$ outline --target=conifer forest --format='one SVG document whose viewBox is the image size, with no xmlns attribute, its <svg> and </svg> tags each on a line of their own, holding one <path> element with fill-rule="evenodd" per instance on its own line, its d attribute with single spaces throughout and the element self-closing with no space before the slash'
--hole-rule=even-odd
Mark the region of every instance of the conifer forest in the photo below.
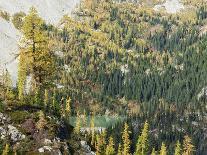
<svg viewBox="0 0 207 155">
<path fill-rule="evenodd" d="M 6 0 L 0 0 L 0 154 L 5 155 L 89 155 L 207 155 L 207 0 L 80 0 L 71 13 L 62 15 L 59 21 L 55 24 L 42 17 L 38 8 L 34 6 L 29 7 L 27 11 L 10 12 L 1 8 Z M 4 43 L 3 35 L 4 31 L 1 25 L 3 21 L 11 24 L 21 37 L 18 41 L 18 52 L 9 55 L 17 64 L 17 69 L 13 68 L 13 73 L 6 67 L 10 62 L 4 62 L 3 58 L 6 53 L 1 47 Z M 177 2 L 183 8 L 171 14 L 167 9 L 173 2 Z M 45 16 L 51 13 L 47 7 L 42 4 L 40 0 L 34 0 L 46 10 Z M 8 4 L 17 5 L 15 1 L 8 0 Z M 54 5 L 53 0 L 47 0 L 49 4 Z M 14 71 L 17 77 L 14 81 Z M 56 16 L 53 12 L 51 16 Z M 11 47 L 9 52 L 13 52 Z"/>
</svg>

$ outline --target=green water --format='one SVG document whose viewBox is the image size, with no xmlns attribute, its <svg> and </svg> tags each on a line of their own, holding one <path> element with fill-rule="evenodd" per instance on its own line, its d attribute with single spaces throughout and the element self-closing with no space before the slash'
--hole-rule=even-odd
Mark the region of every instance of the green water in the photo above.
<svg viewBox="0 0 207 155">
<path fill-rule="evenodd" d="M 115 117 L 109 116 L 96 116 L 95 115 L 94 120 L 95 127 L 101 127 L 106 128 L 112 126 L 113 126 L 118 123 L 121 122 L 123 122 L 126 118 L 127 117 L 119 116 Z M 83 127 L 91 127 L 90 126 L 91 118 L 93 117 L 88 116 L 90 117 L 86 117 L 86 126 Z M 76 118 L 78 117 L 70 117 L 70 122 L 74 127 L 76 123 Z M 82 128 L 83 126 L 83 125 L 81 126 Z"/>
</svg>

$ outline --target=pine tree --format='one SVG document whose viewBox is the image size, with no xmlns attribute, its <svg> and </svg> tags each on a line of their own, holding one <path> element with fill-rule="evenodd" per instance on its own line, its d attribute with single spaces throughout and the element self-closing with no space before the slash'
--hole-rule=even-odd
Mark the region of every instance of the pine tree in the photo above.
<svg viewBox="0 0 207 155">
<path fill-rule="evenodd" d="M 25 85 L 26 79 L 26 73 L 27 71 L 25 59 L 26 61 L 26 59 L 23 52 L 21 50 L 19 57 L 18 72 L 18 96 L 20 100 L 22 100 L 24 96 Z"/>
<path fill-rule="evenodd" d="M 123 143 L 123 155 L 130 155 L 130 144 L 129 133 L 130 135 L 129 127 L 127 123 L 125 123 L 124 128 L 124 129 L 122 137 Z"/>
<path fill-rule="evenodd" d="M 185 137 L 184 135 L 183 148 L 183 155 L 192 155 L 194 151 L 194 144 L 193 146 L 192 141 L 190 137 L 186 135 Z"/>
<path fill-rule="evenodd" d="M 182 151 L 180 142 L 178 141 L 177 141 L 175 149 L 175 151 L 174 155 L 181 155 L 181 151 Z"/>
<path fill-rule="evenodd" d="M 136 149 L 135 155 L 143 155 L 147 154 L 148 148 L 148 130 L 149 126 L 147 120 L 144 125 L 144 127 L 140 136 L 139 136 L 137 144 Z"/>
<path fill-rule="evenodd" d="M 167 155 L 167 149 L 164 142 L 163 144 L 162 142 L 160 153 L 160 155 Z"/>
<path fill-rule="evenodd" d="M 156 149 L 154 147 L 151 153 L 151 155 L 156 155 L 158 153 L 154 150 Z"/>
<path fill-rule="evenodd" d="M 115 155 L 114 142 L 112 137 L 110 137 L 109 140 L 109 142 L 106 148 L 106 155 Z"/>
<path fill-rule="evenodd" d="M 22 40 L 22 43 L 24 47 L 22 47 L 24 53 L 23 53 L 27 58 L 29 68 L 29 72 L 34 80 L 35 84 L 35 88 L 40 89 L 50 84 L 51 84 L 51 80 L 54 74 L 55 69 L 54 56 L 54 55 L 50 50 L 48 46 L 48 39 L 46 34 L 43 30 L 43 26 L 44 22 L 38 15 L 36 9 L 32 7 L 29 12 L 29 14 L 25 17 L 24 22 L 22 29 L 22 30 L 24 37 Z"/>
<path fill-rule="evenodd" d="M 9 144 L 6 144 L 4 149 L 2 153 L 2 155 L 8 155 L 9 153 Z"/>
</svg>

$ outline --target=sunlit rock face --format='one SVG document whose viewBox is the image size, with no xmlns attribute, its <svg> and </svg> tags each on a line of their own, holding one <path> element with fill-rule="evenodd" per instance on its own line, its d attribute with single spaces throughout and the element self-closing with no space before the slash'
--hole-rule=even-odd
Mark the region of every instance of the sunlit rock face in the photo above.
<svg viewBox="0 0 207 155">
<path fill-rule="evenodd" d="M 6 11 L 10 13 L 11 14 L 13 14 L 20 11 L 27 13 L 32 6 L 36 8 L 42 18 L 43 18 L 49 23 L 54 24 L 58 23 L 58 22 L 63 15 L 67 14 L 71 14 L 72 10 L 79 4 L 80 0 L 0 0 L 0 10 Z"/>
<path fill-rule="evenodd" d="M 8 12 L 11 16 L 15 13 L 22 11 L 26 13 L 27 13 L 32 6 L 36 8 L 40 16 L 48 23 L 56 25 L 58 24 L 60 19 L 66 14 L 71 15 L 72 9 L 73 11 L 78 4 L 79 4 L 80 0 L 0 0 L 0 10 Z M 11 75 L 14 87 L 16 85 L 17 79 L 17 75 L 18 59 L 16 59 L 19 50 L 18 45 L 19 40 L 20 41 L 21 37 L 21 33 L 13 26 L 12 22 L 7 21 L 4 19 L 0 17 L 0 68 L 0 73 L 1 75 L 3 70 L 7 69 Z"/>
<path fill-rule="evenodd" d="M 6 69 L 8 70 L 11 75 L 12 81 L 13 81 L 13 85 L 15 85 L 17 77 L 17 67 L 18 63 L 16 58 L 15 60 L 15 57 L 18 52 L 18 43 L 21 37 L 21 33 L 14 27 L 12 23 L 7 21 L 0 17 L 0 62 L 1 72 L 2 72 Z"/>
<path fill-rule="evenodd" d="M 167 13 L 175 13 L 181 11 L 183 8 L 184 10 L 184 5 L 179 1 L 181 0 L 166 0 L 163 4 L 157 5 L 154 7 L 154 10 L 160 10 L 158 9 L 164 8 L 165 9 Z"/>
</svg>

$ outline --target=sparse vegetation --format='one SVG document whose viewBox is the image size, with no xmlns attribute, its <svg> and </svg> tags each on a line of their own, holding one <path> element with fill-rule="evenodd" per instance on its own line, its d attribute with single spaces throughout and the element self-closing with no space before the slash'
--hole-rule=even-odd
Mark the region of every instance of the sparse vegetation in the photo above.
<svg viewBox="0 0 207 155">
<path fill-rule="evenodd" d="M 180 155 L 205 154 L 207 146 L 205 142 L 206 110 L 206 98 L 207 54 L 206 45 L 207 35 L 203 29 L 207 19 L 207 5 L 203 4 L 173 15 L 160 11 L 155 11 L 152 7 L 162 1 L 142 1 L 140 5 L 138 1 L 88 0 L 81 2 L 75 13 L 74 18 L 65 16 L 61 19 L 60 26 L 48 25 L 38 14 L 36 8 L 31 8 L 26 16 L 22 11 L 14 15 L 12 21 L 17 29 L 21 30 L 23 35 L 21 42 L 18 70 L 18 79 L 17 88 L 13 88 L 10 73 L 6 70 L 2 76 L 0 102 L 6 114 L 10 116 L 12 122 L 19 127 L 23 124 L 26 137 L 20 144 L 26 145 L 26 149 L 21 151 L 27 151 L 30 147 L 34 149 L 40 148 L 42 144 L 37 142 L 47 138 L 52 139 L 59 137 L 61 147 L 67 148 L 69 144 L 73 153 L 80 151 L 87 142 L 92 150 L 98 155 L 128 155 L 133 154 L 137 155 L 158 154 L 162 155 L 171 154 Z M 116 118 L 120 116 L 124 118 L 107 126 L 98 126 L 95 120 L 95 116 L 104 116 L 106 122 L 110 122 L 109 117 Z M 31 77 L 29 88 L 26 92 L 27 77 Z M 15 148 L 13 143 L 9 143 L 11 150 Z M 194 5 L 194 1 L 186 3 Z M 74 124 L 73 130 L 69 123 Z M 71 117 L 76 117 L 73 123 Z M 5 144 L 2 143 L 2 151 Z"/>
</svg>

